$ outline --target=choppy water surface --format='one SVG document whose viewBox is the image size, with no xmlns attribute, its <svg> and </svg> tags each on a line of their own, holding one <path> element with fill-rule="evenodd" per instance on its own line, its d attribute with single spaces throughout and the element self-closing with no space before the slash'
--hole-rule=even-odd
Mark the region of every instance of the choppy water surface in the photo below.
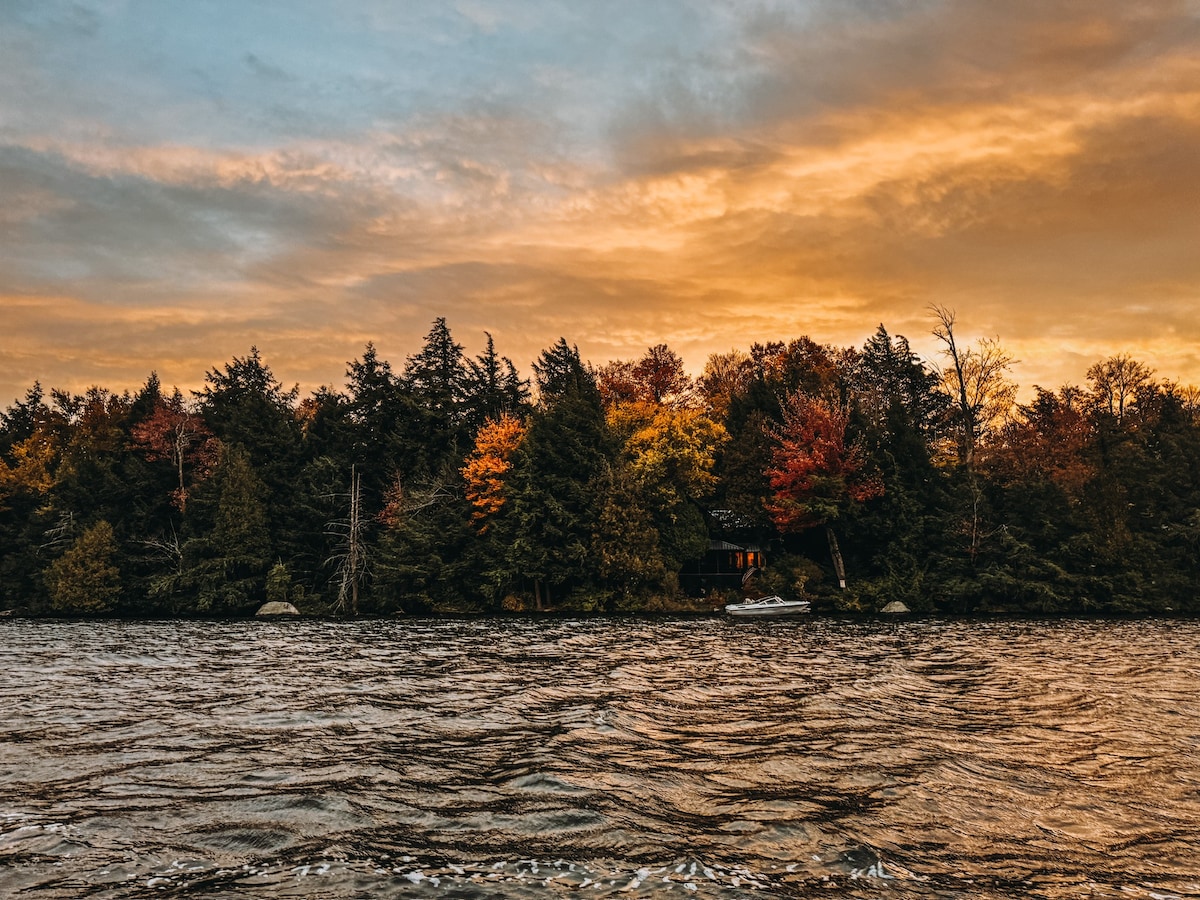
<svg viewBox="0 0 1200 900">
<path fill-rule="evenodd" d="M 1200 625 L 1193 623 L 947 623 L 729 622 L 689 620 L 88 623 L 13 621 L 0 624 L 0 896 L 131 897 L 178 893 L 236 897 L 542 896 L 1161 897 L 1200 895 Z"/>
</svg>

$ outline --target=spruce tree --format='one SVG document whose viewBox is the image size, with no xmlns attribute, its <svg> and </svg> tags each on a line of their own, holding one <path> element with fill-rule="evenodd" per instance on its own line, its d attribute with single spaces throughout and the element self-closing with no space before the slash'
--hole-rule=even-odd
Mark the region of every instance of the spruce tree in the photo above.
<svg viewBox="0 0 1200 900">
<path fill-rule="evenodd" d="M 195 506 L 202 507 L 201 500 L 207 500 L 210 508 L 194 510 L 194 515 L 205 515 L 211 522 L 211 529 L 190 539 L 183 548 L 186 567 L 185 582 L 193 585 L 196 611 L 218 613 L 245 613 L 262 601 L 265 593 L 265 578 L 272 552 L 265 506 L 268 490 L 252 466 L 249 454 L 239 446 L 223 448 L 221 460 L 203 495 L 198 493 Z M 215 504 L 210 498 L 215 493 Z"/>
<path fill-rule="evenodd" d="M 595 585 L 596 562 L 591 553 L 591 540 L 601 505 L 594 479 L 614 455 L 595 379 L 579 358 L 577 351 L 562 340 L 544 353 L 534 367 L 539 383 L 540 401 L 528 431 L 515 454 L 509 492 L 511 500 L 502 517 L 503 528 L 509 543 L 507 557 L 510 576 L 532 584 L 537 605 L 559 602 L 570 591 Z"/>
</svg>

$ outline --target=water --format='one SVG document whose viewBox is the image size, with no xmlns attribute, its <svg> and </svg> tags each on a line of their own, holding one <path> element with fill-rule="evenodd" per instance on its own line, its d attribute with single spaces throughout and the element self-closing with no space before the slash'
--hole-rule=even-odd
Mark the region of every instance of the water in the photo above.
<svg viewBox="0 0 1200 900">
<path fill-rule="evenodd" d="M 184 894 L 223 897 L 806 897 L 1163 897 L 1200 896 L 1200 623 L 844 623 L 825 621 L 730 622 L 685 620 L 142 623 L 0 622 L 0 896 L 108 898 Z"/>
</svg>

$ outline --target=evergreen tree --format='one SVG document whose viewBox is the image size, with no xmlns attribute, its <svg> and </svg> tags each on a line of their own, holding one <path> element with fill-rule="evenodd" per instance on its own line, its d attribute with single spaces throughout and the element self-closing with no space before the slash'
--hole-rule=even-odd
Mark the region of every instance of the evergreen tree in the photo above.
<svg viewBox="0 0 1200 900">
<path fill-rule="evenodd" d="M 848 376 L 853 400 L 858 412 L 879 432 L 887 434 L 890 426 L 902 425 L 896 414 L 901 411 L 904 415 L 903 430 L 911 428 L 927 438 L 932 438 L 936 428 L 945 417 L 948 399 L 939 389 L 940 380 L 937 374 L 922 363 L 903 335 L 892 338 L 882 323 L 854 359 Z"/>
<path fill-rule="evenodd" d="M 468 372 L 462 346 L 454 341 L 445 319 L 438 316 L 426 338 L 424 346 L 418 353 L 408 358 L 404 374 L 405 383 L 419 404 L 450 426 L 457 426 L 462 418 Z"/>
<path fill-rule="evenodd" d="M 346 466 L 354 465 L 362 475 L 366 494 L 378 508 L 379 499 L 398 471 L 421 476 L 439 468 L 452 440 L 447 434 L 447 423 L 429 408 L 422 408 L 415 398 L 411 385 L 394 375 L 389 363 L 379 358 L 374 345 L 368 344 L 361 359 L 350 362 L 347 374 L 348 396 L 346 406 L 348 417 L 346 443 L 335 456 Z"/>
<path fill-rule="evenodd" d="M 440 478 L 415 484 L 401 495 L 394 492 L 385 508 L 384 529 L 376 550 L 375 576 L 370 599 L 376 611 L 385 612 L 398 609 L 410 612 L 480 610 L 493 604 L 485 579 L 487 563 L 480 555 L 483 544 L 469 524 L 470 512 L 460 484 L 449 472 Z"/>
<path fill-rule="evenodd" d="M 509 358 L 500 356 L 496 351 L 492 334 L 486 333 L 486 345 L 484 351 L 473 360 L 468 362 L 468 371 L 464 383 L 464 405 L 466 412 L 468 431 L 473 433 L 488 420 L 497 421 L 506 415 L 519 416 L 525 409 L 529 399 L 529 383 L 520 378 L 514 365 Z"/>
<path fill-rule="evenodd" d="M 36 382 L 27 390 L 24 401 L 17 401 L 0 416 L 0 459 L 11 460 L 10 454 L 13 448 L 32 437 L 39 426 L 47 420 L 49 411 L 41 384 Z"/>
<path fill-rule="evenodd" d="M 183 547 L 185 570 L 182 587 L 191 589 L 195 611 L 209 613 L 240 614 L 249 612 L 263 601 L 265 594 L 265 578 L 273 553 L 268 530 L 265 503 L 267 488 L 253 468 L 249 454 L 239 446 L 223 448 L 220 461 L 212 478 L 196 496 L 191 525 L 194 529 L 200 516 L 211 522 L 211 528 L 190 538 Z"/>
<path fill-rule="evenodd" d="M 113 562 L 118 550 L 112 526 L 103 519 L 82 532 L 64 553 L 47 568 L 45 577 L 52 608 L 55 612 L 70 614 L 91 614 L 111 612 L 118 604 L 122 591 L 120 572 Z"/>
<path fill-rule="evenodd" d="M 562 340 L 545 352 L 534 366 L 541 398 L 527 432 L 513 458 L 508 503 L 499 524 L 508 547 L 507 561 L 509 578 L 532 580 L 537 605 L 561 600 L 574 589 L 587 590 L 595 567 L 589 549 L 599 508 L 593 476 L 602 471 L 613 453 L 595 380 L 579 358 L 577 351 Z"/>
<path fill-rule="evenodd" d="M 265 512 L 269 543 L 277 541 L 280 553 L 286 557 L 301 553 L 304 545 L 319 538 L 319 534 L 307 533 L 307 526 L 299 528 L 295 489 L 303 465 L 300 423 L 295 407 L 299 389 L 285 390 L 261 358 L 256 347 L 245 358 L 235 358 L 222 369 L 207 371 L 205 387 L 199 392 L 200 412 L 210 430 L 227 447 L 239 446 L 248 457 L 247 463 L 266 490 L 257 498 Z"/>
<path fill-rule="evenodd" d="M 599 398 L 596 375 L 582 361 L 577 347 L 568 345 L 565 338 L 560 338 L 554 345 L 544 351 L 533 365 L 539 404 L 549 404 L 562 397 L 569 396 L 583 397 L 592 394 Z"/>
</svg>

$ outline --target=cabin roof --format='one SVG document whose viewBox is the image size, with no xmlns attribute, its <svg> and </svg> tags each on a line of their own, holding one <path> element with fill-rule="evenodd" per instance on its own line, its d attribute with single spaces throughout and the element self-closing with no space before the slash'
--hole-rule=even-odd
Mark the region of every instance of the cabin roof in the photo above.
<svg viewBox="0 0 1200 900">
<path fill-rule="evenodd" d="M 738 545 L 722 540 L 709 540 L 709 551 L 757 552 L 761 552 L 761 548 L 756 545 L 748 545 L 744 546 Z"/>
</svg>

